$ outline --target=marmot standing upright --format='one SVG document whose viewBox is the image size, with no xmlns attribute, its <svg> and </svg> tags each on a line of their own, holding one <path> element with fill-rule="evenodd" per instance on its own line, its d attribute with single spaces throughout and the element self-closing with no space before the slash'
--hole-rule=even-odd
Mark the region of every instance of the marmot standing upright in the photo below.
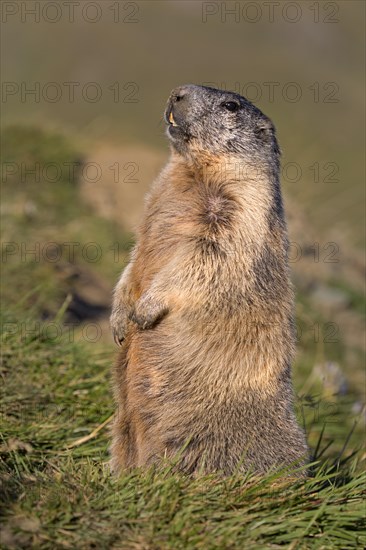
<svg viewBox="0 0 366 550">
<path fill-rule="evenodd" d="M 294 353 L 293 293 L 289 279 L 287 252 L 288 243 L 279 180 L 279 150 L 273 124 L 259 109 L 238 94 L 197 85 L 186 85 L 173 90 L 165 114 L 172 151 L 170 160 L 152 187 L 131 259 L 115 289 L 111 323 L 115 339 L 122 347 L 114 372 L 114 381 L 117 410 L 112 432 L 111 463 L 114 471 L 154 463 L 163 457 L 179 456 L 178 466 L 187 473 L 219 471 L 230 475 L 234 470 L 262 472 L 306 462 L 307 448 L 304 435 L 294 416 L 291 365 Z"/>
</svg>

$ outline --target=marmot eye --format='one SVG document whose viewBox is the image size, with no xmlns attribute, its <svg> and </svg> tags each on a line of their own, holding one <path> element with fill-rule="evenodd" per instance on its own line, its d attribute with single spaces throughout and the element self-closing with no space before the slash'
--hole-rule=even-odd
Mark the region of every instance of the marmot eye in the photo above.
<svg viewBox="0 0 366 550">
<path fill-rule="evenodd" d="M 237 103 L 233 101 L 230 101 L 223 103 L 223 107 L 224 107 L 231 112 L 237 111 L 240 107 L 241 106 Z"/>
</svg>

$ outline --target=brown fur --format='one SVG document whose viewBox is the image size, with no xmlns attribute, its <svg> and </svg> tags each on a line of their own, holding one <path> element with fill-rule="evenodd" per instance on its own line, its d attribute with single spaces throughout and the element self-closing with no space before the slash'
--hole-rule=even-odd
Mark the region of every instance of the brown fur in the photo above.
<svg viewBox="0 0 366 550">
<path fill-rule="evenodd" d="M 116 340 L 123 344 L 114 372 L 114 390 L 118 409 L 113 427 L 112 466 L 114 471 L 155 463 L 163 457 L 173 457 L 183 448 L 178 466 L 187 472 L 219 471 L 230 475 L 237 467 L 263 472 L 297 462 L 303 464 L 307 451 L 304 436 L 296 421 L 293 410 L 290 367 L 294 352 L 293 315 L 293 294 L 288 275 L 286 225 L 273 190 L 272 165 L 263 164 L 260 170 L 243 155 L 205 151 L 192 139 L 185 152 L 173 150 L 170 161 L 154 184 L 146 202 L 145 212 L 131 261 L 116 288 L 111 321 Z"/>
</svg>

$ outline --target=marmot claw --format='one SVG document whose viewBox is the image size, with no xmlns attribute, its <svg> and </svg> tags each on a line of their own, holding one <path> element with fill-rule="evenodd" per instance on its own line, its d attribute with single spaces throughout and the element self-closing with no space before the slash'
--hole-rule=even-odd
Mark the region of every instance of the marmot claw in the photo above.
<svg viewBox="0 0 366 550">
<path fill-rule="evenodd" d="M 115 343 L 119 346 L 121 346 L 123 341 L 124 341 L 125 337 L 123 336 L 119 336 L 116 330 L 114 329 L 112 329 L 113 336 Z"/>
<path fill-rule="evenodd" d="M 148 295 L 144 295 L 138 300 L 128 318 L 137 325 L 141 330 L 145 330 L 150 329 L 166 314 L 168 310 L 166 306 L 159 301 L 155 300 Z"/>
<path fill-rule="evenodd" d="M 115 342 L 118 346 L 121 346 L 124 340 L 125 340 L 128 320 L 126 315 L 120 312 L 113 312 L 110 319 L 110 323 L 112 330 L 113 337 Z"/>
</svg>

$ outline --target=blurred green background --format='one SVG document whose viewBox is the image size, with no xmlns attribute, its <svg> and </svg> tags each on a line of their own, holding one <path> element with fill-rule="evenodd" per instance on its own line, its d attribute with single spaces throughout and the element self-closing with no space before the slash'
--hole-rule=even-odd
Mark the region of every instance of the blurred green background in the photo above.
<svg viewBox="0 0 366 550">
<path fill-rule="evenodd" d="M 285 162 L 296 162 L 301 167 L 302 177 L 287 187 L 303 206 L 311 222 L 322 230 L 333 226 L 335 236 L 346 234 L 354 245 L 363 245 L 364 155 L 364 2 L 348 0 L 337 2 L 226 2 L 168 1 L 114 2 L 105 0 L 96 3 L 97 8 L 84 1 L 71 8 L 61 3 L 58 11 L 48 2 L 8 2 L 17 6 L 3 7 L 2 80 L 10 84 L 3 93 L 3 124 L 18 122 L 60 128 L 70 135 L 106 142 L 145 144 L 155 149 L 166 149 L 161 118 L 167 96 L 172 88 L 183 83 L 209 83 L 246 93 L 277 125 Z M 38 86 L 38 95 L 21 95 Z M 296 180 L 296 171 L 289 176 Z M 39 4 L 33 15 L 34 4 Z"/>
</svg>

